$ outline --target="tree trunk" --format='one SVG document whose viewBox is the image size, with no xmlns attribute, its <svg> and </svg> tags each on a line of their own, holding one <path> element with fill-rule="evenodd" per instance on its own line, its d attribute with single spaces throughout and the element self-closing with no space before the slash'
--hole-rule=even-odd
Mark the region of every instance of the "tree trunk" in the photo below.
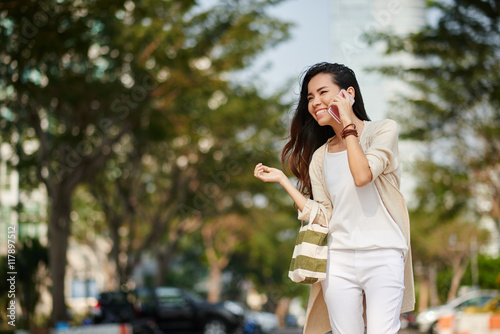
<svg viewBox="0 0 500 334">
<path fill-rule="evenodd" d="M 497 235 L 500 234 L 500 214 L 493 217 L 491 218 L 493 219 L 495 223 L 496 231 Z M 497 250 L 500 254 L 500 242 L 498 243 L 497 244 Z"/>
<path fill-rule="evenodd" d="M 116 274 L 118 279 L 118 285 L 119 287 L 126 282 L 126 277 L 125 271 L 122 267 L 119 257 L 120 253 L 120 238 L 119 231 L 121 221 L 121 217 L 111 216 L 109 213 L 107 216 L 110 221 L 110 230 L 109 228 L 112 243 L 112 247 L 109 256 L 112 262 L 114 262 L 116 270 Z"/>
<path fill-rule="evenodd" d="M 165 280 L 167 273 L 166 264 L 165 266 L 166 253 L 164 249 L 161 248 L 163 247 L 158 247 L 155 251 L 155 256 L 157 264 L 157 270 L 156 275 L 154 281 L 156 286 L 161 286 L 165 284 Z"/>
<path fill-rule="evenodd" d="M 460 282 L 465 273 L 467 265 L 468 265 L 468 259 L 462 257 L 458 257 L 452 260 L 453 274 L 450 290 L 449 291 L 447 300 L 449 301 L 455 298 L 456 298 L 459 286 L 460 286 Z"/>
<path fill-rule="evenodd" d="M 288 312 L 291 301 L 291 299 L 289 298 L 283 297 L 285 298 L 280 298 L 277 304 L 276 311 L 275 309 L 275 314 L 277 315 L 279 320 L 280 326 L 284 327 L 286 325 L 285 322 L 285 317 Z"/>
<path fill-rule="evenodd" d="M 164 248 L 163 247 L 157 248 L 156 253 L 157 265 L 158 271 L 155 280 L 156 284 L 161 285 L 165 284 L 168 273 L 169 274 L 171 262 L 173 261 L 177 252 L 180 236 L 173 241 Z"/>
<path fill-rule="evenodd" d="M 51 272 L 52 282 L 52 322 L 54 326 L 59 321 L 67 320 L 67 316 L 64 291 L 65 285 L 65 275 L 67 263 L 67 257 L 66 257 L 70 232 L 71 192 L 66 192 L 61 189 L 52 192 L 50 217 L 49 222 L 49 267 Z"/>
<path fill-rule="evenodd" d="M 210 270 L 208 280 L 208 293 L 207 300 L 210 302 L 215 303 L 219 302 L 222 289 L 222 270 L 219 266 L 215 265 L 210 265 Z"/>
<path fill-rule="evenodd" d="M 433 306 L 437 306 L 441 304 L 439 297 L 437 285 L 437 278 L 438 272 L 437 267 L 435 263 L 431 263 L 429 267 L 429 295 L 430 305 Z"/>
<path fill-rule="evenodd" d="M 428 278 L 424 276 L 422 276 L 420 280 L 420 289 L 418 303 L 418 310 L 419 312 L 423 311 L 427 309 L 429 304 L 429 296 L 430 284 Z"/>
<path fill-rule="evenodd" d="M 116 290 L 119 288 L 119 282 L 117 278 L 117 269 L 115 265 L 112 261 L 103 261 L 103 269 L 106 275 L 107 279 L 104 286 L 105 290 L 109 291 Z"/>
</svg>

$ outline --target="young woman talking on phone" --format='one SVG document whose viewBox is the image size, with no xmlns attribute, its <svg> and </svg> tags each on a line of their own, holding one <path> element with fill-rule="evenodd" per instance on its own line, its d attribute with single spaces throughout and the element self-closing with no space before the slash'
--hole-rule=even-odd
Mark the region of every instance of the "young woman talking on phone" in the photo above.
<svg viewBox="0 0 500 334">
<path fill-rule="evenodd" d="M 398 126 L 393 120 L 370 121 L 365 110 L 359 86 L 353 71 L 341 64 L 320 63 L 310 67 L 303 77 L 299 100 L 291 123 L 290 136 L 282 152 L 282 165 L 288 167 L 298 180 L 298 190 L 281 170 L 260 164 L 255 167 L 254 176 L 265 182 L 279 182 L 291 196 L 299 210 L 299 220 L 309 221 L 311 212 L 318 212 L 319 207 L 328 215 L 315 215 L 311 223 L 325 225 L 324 219 L 329 219 L 327 279 L 312 285 L 304 330 L 305 334 L 322 334 L 331 330 L 335 334 L 363 334 L 365 329 L 363 315 L 365 311 L 367 334 L 396 334 L 400 328 L 399 315 L 414 309 L 414 292 L 410 245 L 410 231 L 408 214 L 404 199 L 399 190 L 400 176 L 400 165 L 398 151 Z"/>
</svg>

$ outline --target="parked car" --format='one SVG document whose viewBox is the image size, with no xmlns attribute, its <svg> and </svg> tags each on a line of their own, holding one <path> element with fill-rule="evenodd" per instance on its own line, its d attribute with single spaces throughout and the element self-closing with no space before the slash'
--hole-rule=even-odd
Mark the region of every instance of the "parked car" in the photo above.
<svg viewBox="0 0 500 334">
<path fill-rule="evenodd" d="M 499 328 L 498 317 L 500 314 L 500 295 L 498 295 L 481 306 L 469 306 L 462 310 L 441 315 L 438 321 L 440 333 L 497 333 Z"/>
<path fill-rule="evenodd" d="M 135 316 L 133 306 L 127 299 L 127 294 L 122 291 L 112 291 L 110 292 L 104 292 L 99 294 L 97 305 L 93 306 L 91 310 L 91 315 L 95 323 L 120 323 L 128 321 Z"/>
<path fill-rule="evenodd" d="M 279 320 L 276 314 L 269 312 L 260 312 L 250 311 L 246 313 L 246 322 L 248 327 L 248 324 L 253 324 L 254 328 L 253 331 L 248 331 L 248 333 L 255 334 L 261 334 L 261 333 L 265 334 L 270 333 L 274 330 L 279 327 Z"/>
<path fill-rule="evenodd" d="M 484 305 L 480 306 L 470 306 L 466 308 L 465 307 L 464 313 L 469 314 L 483 313 L 487 313 L 500 314 L 500 294 L 486 302 Z"/>
<path fill-rule="evenodd" d="M 463 310 L 467 307 L 472 306 L 481 306 L 499 294 L 498 290 L 475 290 L 466 293 L 452 300 L 447 303 L 437 307 L 432 307 L 418 314 L 416 320 L 420 332 L 425 333 L 436 334 L 438 333 L 437 326 L 437 322 L 440 316 L 444 314 Z"/>
<path fill-rule="evenodd" d="M 242 326 L 244 318 L 244 311 L 242 307 L 236 303 L 229 301 L 222 302 L 216 304 L 210 303 L 194 294 L 182 289 L 174 287 L 157 287 L 153 288 L 142 288 L 136 289 L 133 293 L 134 299 L 133 304 L 137 314 L 143 317 L 152 317 L 161 330 L 167 332 L 187 332 L 211 334 L 219 334 L 232 333 Z"/>
<path fill-rule="evenodd" d="M 298 321 L 296 316 L 292 314 L 286 314 L 284 318 L 285 326 L 288 327 L 298 327 Z"/>
<path fill-rule="evenodd" d="M 113 292 L 101 294 L 99 298 L 100 312 L 100 319 L 116 319 L 116 322 L 126 322 L 132 319 L 146 319 L 154 321 L 162 332 L 177 333 L 225 334 L 234 332 L 243 325 L 244 315 L 244 310 L 239 304 L 229 301 L 213 304 L 185 290 L 174 287 L 155 287 L 151 288 L 139 288 L 130 292 Z M 112 303 L 106 301 L 109 296 L 114 296 Z"/>
<path fill-rule="evenodd" d="M 161 333 L 153 319 L 137 317 L 136 313 L 130 300 L 130 295 L 123 291 L 102 292 L 99 296 L 97 305 L 93 306 L 91 310 L 91 318 L 94 323 L 128 323 L 131 325 L 134 334 L 161 334 Z"/>
<path fill-rule="evenodd" d="M 400 315 L 400 319 L 401 329 L 411 328 L 414 329 L 418 327 L 416 321 L 416 314 L 413 312 L 408 312 Z"/>
</svg>

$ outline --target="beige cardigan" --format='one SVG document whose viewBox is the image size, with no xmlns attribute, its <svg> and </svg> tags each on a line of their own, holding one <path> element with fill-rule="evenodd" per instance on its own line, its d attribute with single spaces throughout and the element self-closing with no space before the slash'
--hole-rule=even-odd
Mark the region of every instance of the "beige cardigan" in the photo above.
<svg viewBox="0 0 500 334">
<path fill-rule="evenodd" d="M 375 185 L 388 211 L 401 230 L 408 243 L 408 251 L 405 261 L 404 283 L 405 287 L 401 313 L 408 312 L 414 309 L 415 300 L 410 241 L 410 229 L 408 213 L 404 198 L 399 190 L 400 180 L 400 171 L 398 147 L 398 128 L 395 121 L 387 120 L 373 122 L 365 121 L 363 130 L 360 137 L 360 144 L 368 160 Z M 323 168 L 326 148 L 324 143 L 313 155 L 309 170 L 314 200 L 308 200 L 303 210 L 299 212 L 298 219 L 306 221 L 324 224 L 325 219 L 331 219 L 332 209 L 332 203 L 326 185 Z M 323 334 L 331 330 L 327 308 L 324 301 L 321 283 L 314 283 L 311 288 L 306 316 L 306 321 L 304 329 L 304 334 Z M 312 212 L 323 212 L 314 206 L 324 207 L 327 217 L 321 214 L 312 216 Z"/>
</svg>

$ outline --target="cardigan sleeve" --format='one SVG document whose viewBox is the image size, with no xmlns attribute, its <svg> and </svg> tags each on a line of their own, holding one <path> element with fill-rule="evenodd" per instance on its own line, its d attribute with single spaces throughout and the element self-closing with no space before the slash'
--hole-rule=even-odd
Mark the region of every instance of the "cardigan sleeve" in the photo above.
<svg viewBox="0 0 500 334">
<path fill-rule="evenodd" d="M 298 219 L 312 223 L 324 225 L 326 226 L 331 219 L 332 205 L 322 180 L 324 180 L 323 171 L 322 160 L 319 156 L 318 151 L 325 148 L 322 145 L 313 156 L 309 169 L 310 176 L 313 195 L 313 199 L 308 199 L 302 211 L 298 209 Z"/>
<path fill-rule="evenodd" d="M 374 131 L 371 142 L 365 151 L 365 155 L 372 173 L 372 182 L 383 173 L 385 174 L 393 172 L 398 169 L 399 165 L 398 138 L 398 127 L 396 122 L 388 119 L 381 123 Z"/>
</svg>

